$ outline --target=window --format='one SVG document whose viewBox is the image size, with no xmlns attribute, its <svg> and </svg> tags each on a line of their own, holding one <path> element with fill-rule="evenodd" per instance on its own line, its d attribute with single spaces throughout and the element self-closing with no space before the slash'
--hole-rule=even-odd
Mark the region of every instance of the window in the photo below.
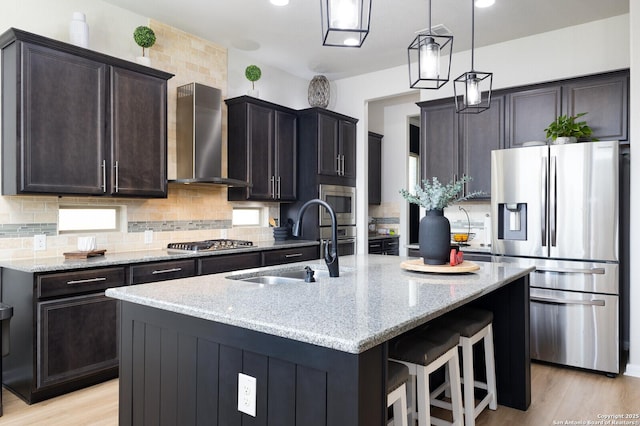
<svg viewBox="0 0 640 426">
<path fill-rule="evenodd" d="M 262 222 L 263 209 L 259 207 L 234 207 L 232 217 L 232 226 L 261 226 Z"/>
<path fill-rule="evenodd" d="M 105 207 L 69 206 L 65 207 L 61 206 L 59 209 L 58 228 L 60 233 L 107 231 L 119 231 L 119 218 L 120 208 L 116 206 L 110 207 Z"/>
</svg>

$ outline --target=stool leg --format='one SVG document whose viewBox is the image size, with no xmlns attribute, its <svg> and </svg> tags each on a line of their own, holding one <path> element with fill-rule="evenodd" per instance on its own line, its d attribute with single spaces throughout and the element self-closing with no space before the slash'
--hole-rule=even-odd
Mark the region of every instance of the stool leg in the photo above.
<svg viewBox="0 0 640 426">
<path fill-rule="evenodd" d="M 418 426 L 429 426 L 430 422 L 429 379 L 429 375 L 426 368 L 423 366 L 418 366 L 417 371 L 417 389 L 416 402 L 418 413 Z"/>
<path fill-rule="evenodd" d="M 455 354 L 448 362 L 448 379 L 450 384 L 452 409 L 453 415 L 453 426 L 462 426 L 463 420 L 463 411 L 461 391 L 460 381 L 459 360 L 456 347 Z"/>
<path fill-rule="evenodd" d="M 473 346 L 471 340 L 465 337 L 461 337 L 463 362 L 463 375 L 464 397 L 465 426 L 475 426 L 475 409 L 474 386 L 473 357 Z"/>
<path fill-rule="evenodd" d="M 407 395 L 406 386 L 404 383 L 400 388 L 402 389 L 399 401 L 400 404 L 398 412 L 399 421 L 396 422 L 396 426 L 408 426 L 407 402 Z M 394 406 L 394 422 L 396 417 L 396 410 Z"/>
<path fill-rule="evenodd" d="M 487 334 L 484 339 L 485 359 L 487 383 L 487 392 L 490 394 L 489 407 L 492 411 L 497 409 L 497 394 L 495 370 L 492 324 L 488 324 Z"/>
</svg>

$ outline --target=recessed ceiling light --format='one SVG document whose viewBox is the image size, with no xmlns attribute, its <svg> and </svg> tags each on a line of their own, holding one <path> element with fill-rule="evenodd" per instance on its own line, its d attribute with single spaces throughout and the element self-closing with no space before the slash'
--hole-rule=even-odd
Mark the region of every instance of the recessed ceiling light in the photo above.
<svg viewBox="0 0 640 426">
<path fill-rule="evenodd" d="M 483 8 L 492 6 L 495 2 L 495 0 L 475 0 L 475 6 L 479 8 Z"/>
<path fill-rule="evenodd" d="M 278 6 L 284 6 L 288 5 L 289 1 L 290 0 L 270 0 L 271 4 Z"/>
</svg>

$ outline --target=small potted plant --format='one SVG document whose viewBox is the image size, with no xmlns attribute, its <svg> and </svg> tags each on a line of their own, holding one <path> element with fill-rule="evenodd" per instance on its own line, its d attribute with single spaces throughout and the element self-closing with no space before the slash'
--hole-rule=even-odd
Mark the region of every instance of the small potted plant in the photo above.
<svg viewBox="0 0 640 426">
<path fill-rule="evenodd" d="M 134 40 L 142 49 L 142 56 L 137 56 L 137 62 L 143 65 L 150 66 L 150 59 L 145 54 L 145 50 L 153 46 L 156 41 L 156 37 L 154 31 L 150 28 L 146 26 L 140 26 L 135 29 L 133 34 Z"/>
<path fill-rule="evenodd" d="M 574 143 L 578 141 L 578 139 L 591 137 L 592 129 L 587 125 L 586 121 L 575 121 L 588 113 L 584 112 L 575 115 L 574 116 L 562 115 L 556 118 L 545 130 L 547 138 L 551 138 L 552 141 L 557 144 Z"/>
<path fill-rule="evenodd" d="M 445 185 L 441 184 L 437 177 L 423 180 L 421 185 L 415 185 L 414 194 L 402 188 L 399 193 L 410 203 L 418 204 L 426 210 L 426 215 L 421 219 L 419 227 L 419 241 L 420 253 L 425 264 L 432 265 L 440 265 L 448 262 L 450 254 L 450 222 L 444 215 L 444 208 L 453 203 L 467 200 L 483 194 L 482 192 L 473 192 L 462 196 L 464 184 L 472 180 L 470 176 L 464 176 L 460 179 L 452 181 Z"/>
<path fill-rule="evenodd" d="M 250 81 L 252 85 L 252 89 L 248 90 L 248 95 L 258 97 L 259 91 L 255 89 L 255 82 L 261 78 L 261 70 L 258 66 L 254 65 L 248 65 L 245 70 L 245 77 Z"/>
</svg>

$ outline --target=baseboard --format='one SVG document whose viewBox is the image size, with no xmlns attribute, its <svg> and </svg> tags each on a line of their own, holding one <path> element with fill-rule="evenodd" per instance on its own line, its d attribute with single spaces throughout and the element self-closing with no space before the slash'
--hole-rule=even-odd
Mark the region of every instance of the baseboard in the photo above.
<svg viewBox="0 0 640 426">
<path fill-rule="evenodd" d="M 640 364 L 633 364 L 627 363 L 624 375 L 636 377 L 640 377 Z"/>
</svg>

